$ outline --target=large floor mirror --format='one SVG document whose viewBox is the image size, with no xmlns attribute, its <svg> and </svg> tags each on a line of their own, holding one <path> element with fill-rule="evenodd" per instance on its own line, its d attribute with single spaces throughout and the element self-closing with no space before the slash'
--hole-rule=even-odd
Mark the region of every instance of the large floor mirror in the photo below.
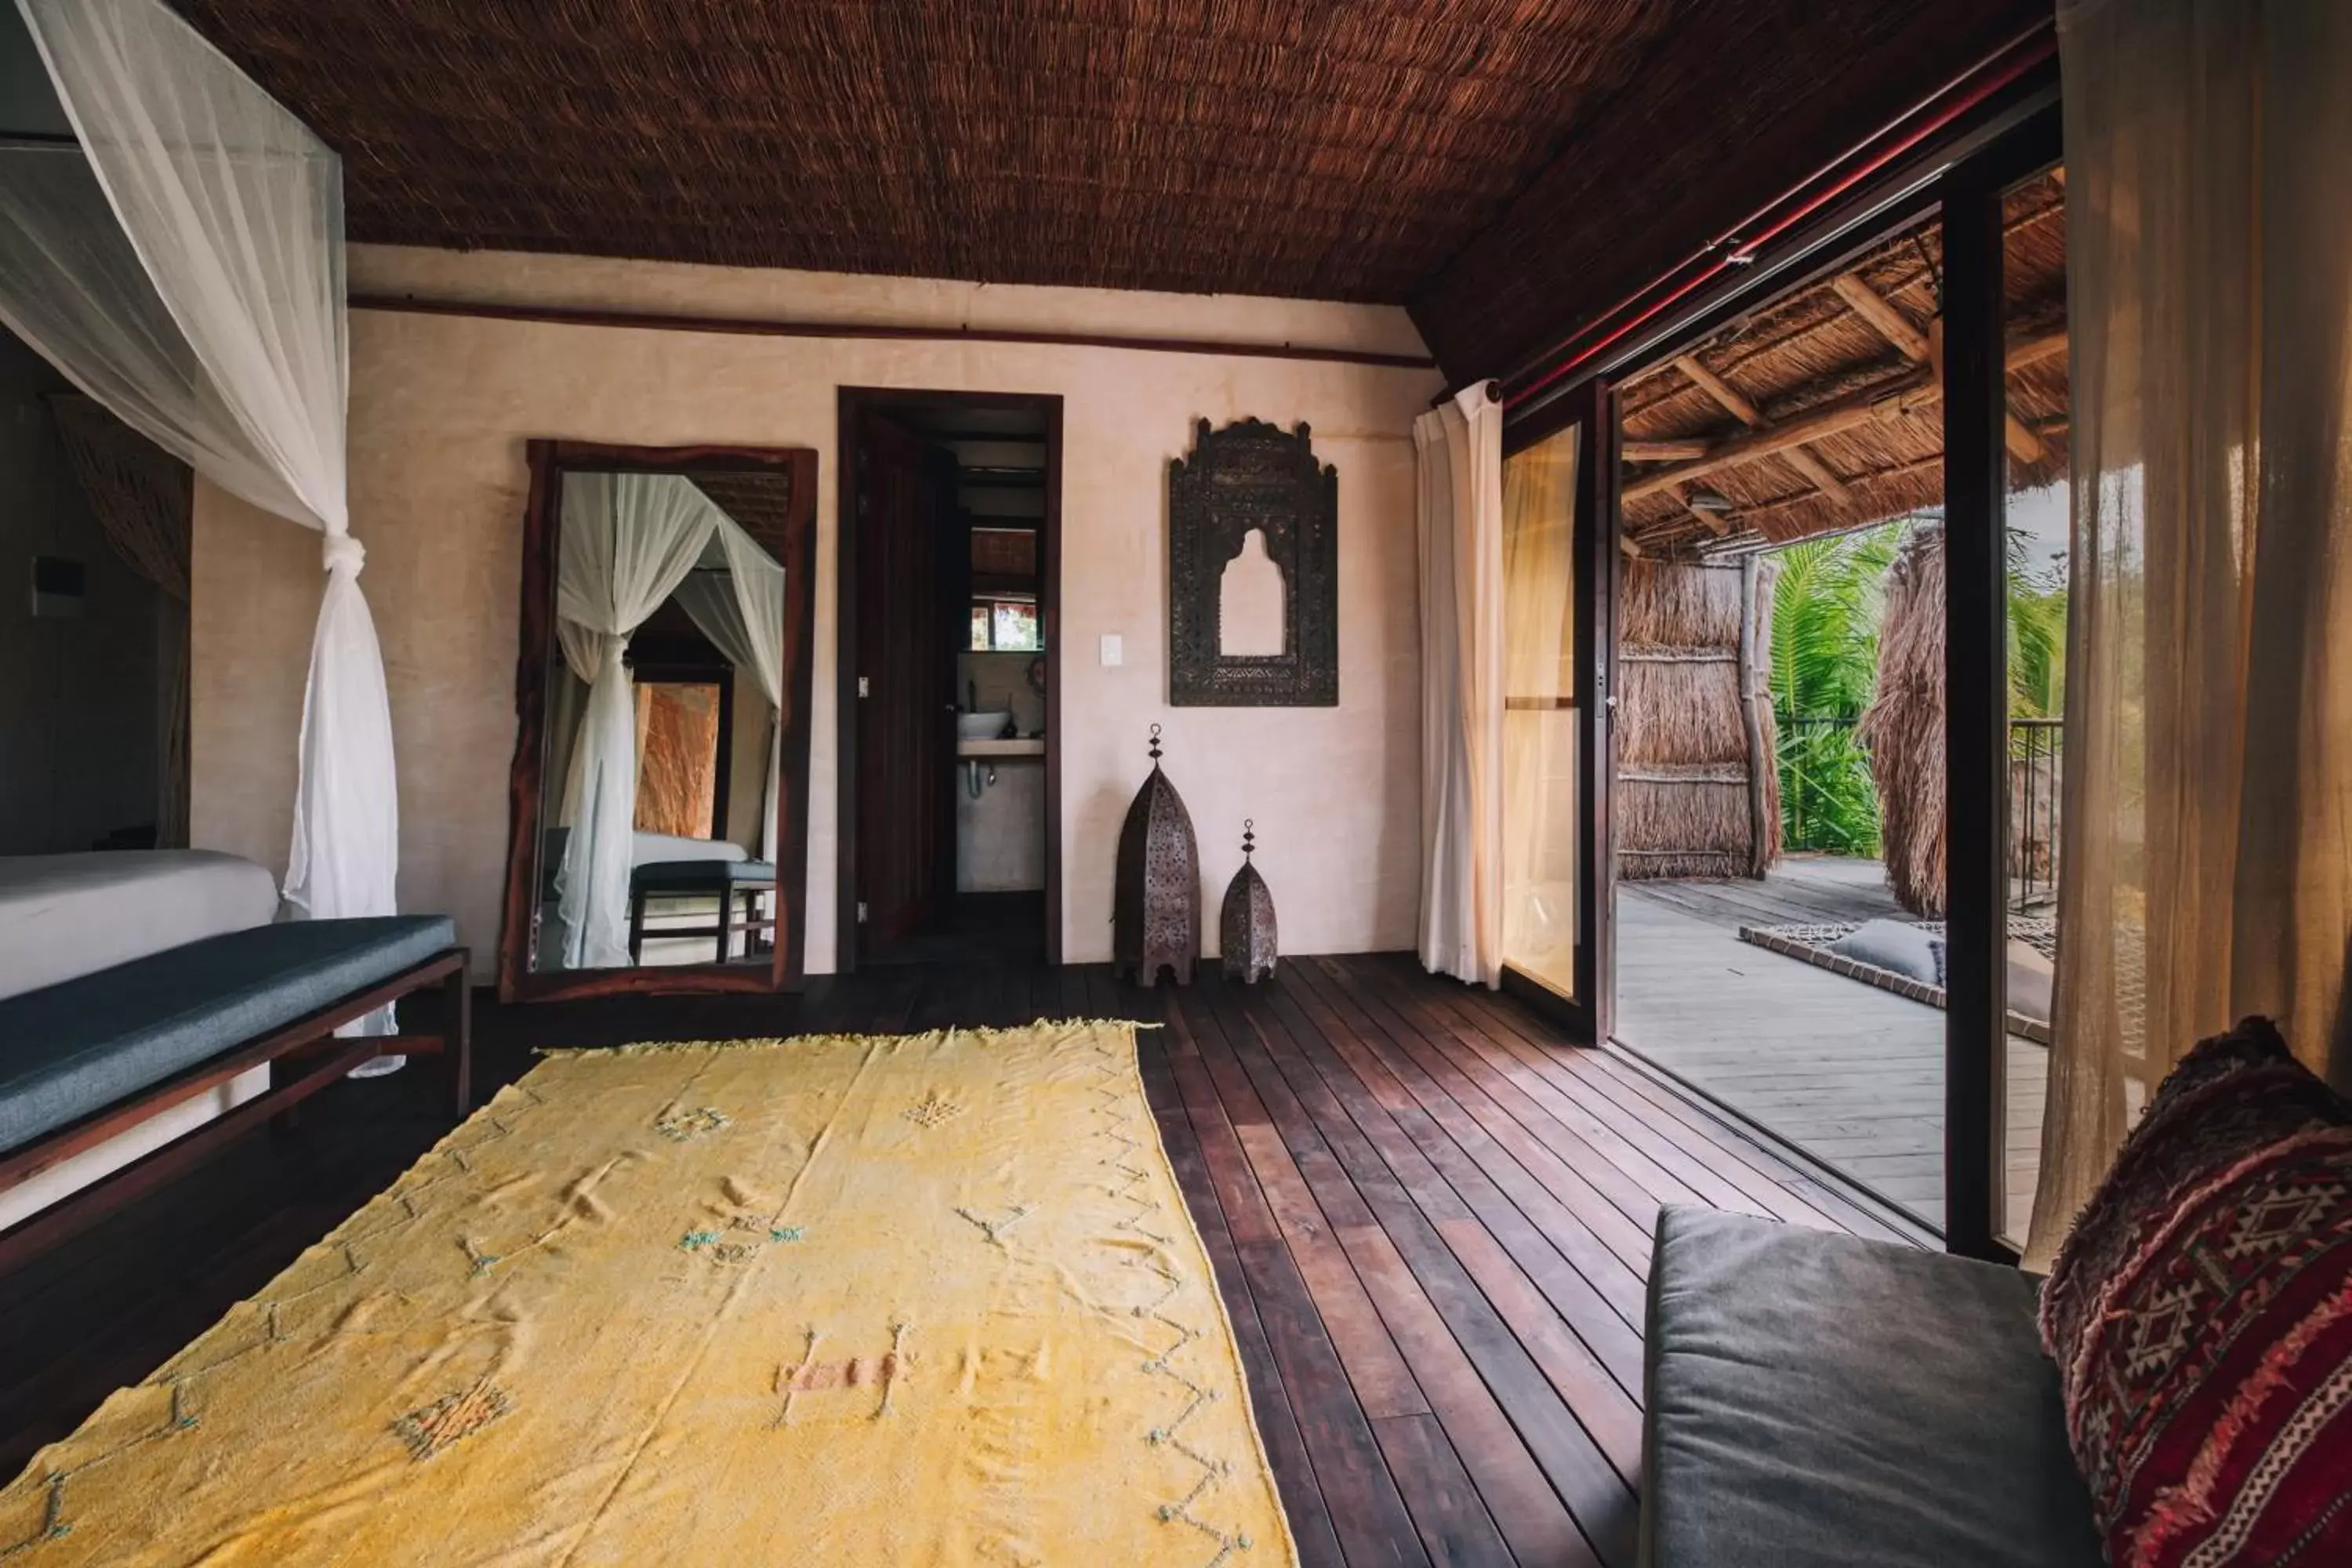
<svg viewBox="0 0 2352 1568">
<path fill-rule="evenodd" d="M 509 874 L 499 981 L 502 999 L 527 1000 L 635 991 L 782 990 L 803 973 L 815 454 L 807 448 L 637 447 L 536 440 L 528 445 L 532 484 L 525 522 Z"/>
</svg>

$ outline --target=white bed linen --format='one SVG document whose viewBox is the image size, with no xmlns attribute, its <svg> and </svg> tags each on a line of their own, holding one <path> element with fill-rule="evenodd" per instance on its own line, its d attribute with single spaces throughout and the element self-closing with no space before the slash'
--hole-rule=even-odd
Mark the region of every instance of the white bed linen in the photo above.
<svg viewBox="0 0 2352 1568">
<path fill-rule="evenodd" d="M 749 858 L 746 848 L 728 841 L 678 837 L 639 830 L 634 834 L 632 866 L 693 860 L 739 862 Z"/>
<path fill-rule="evenodd" d="M 276 917 L 279 897 L 273 876 L 258 865 L 226 853 L 203 850 L 95 851 L 39 857 L 0 857 L 0 999 L 39 989 L 206 937 L 268 923 Z"/>
</svg>

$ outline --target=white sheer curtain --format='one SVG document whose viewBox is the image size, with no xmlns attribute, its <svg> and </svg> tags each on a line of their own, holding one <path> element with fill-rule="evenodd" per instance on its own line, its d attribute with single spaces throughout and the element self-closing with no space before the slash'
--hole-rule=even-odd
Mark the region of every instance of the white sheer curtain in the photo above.
<svg viewBox="0 0 2352 1568">
<path fill-rule="evenodd" d="M 1423 868 L 1418 951 L 1425 968 L 1490 986 L 1499 985 L 1502 961 L 1504 890 L 1502 833 L 1504 670 L 1503 640 L 1501 405 L 1484 383 L 1415 420 L 1419 475 L 1420 627 L 1422 654 Z"/>
<path fill-rule="evenodd" d="M 96 399 L 227 490 L 324 534 L 325 584 L 306 688 L 286 898 L 315 918 L 386 914 L 396 909 L 397 814 L 389 709 L 376 634 L 356 581 L 364 552 L 348 532 L 345 445 L 347 373 L 341 162 L 299 122 L 157 0 L 16 0 L 80 144 L 79 155 L 40 147 L 0 152 L 0 317 Z M 390 1032 L 389 1008 L 345 1032 Z"/>
<path fill-rule="evenodd" d="M 2074 510 L 2055 1039 L 2028 1261 L 2048 1258 L 2161 1076 L 2195 1041 L 2252 1011 L 2273 1015 L 2303 1058 L 2352 1082 L 2345 977 L 2352 930 L 2352 5 L 2230 0 L 2092 0 L 2059 9 L 2066 120 Z"/>
<path fill-rule="evenodd" d="M 624 662 L 630 634 L 655 612 L 696 566 L 723 514 L 691 481 L 675 474 L 571 473 L 563 476 L 557 583 L 558 636 L 567 660 L 591 687 L 572 755 L 565 795 L 571 826 L 556 882 L 566 969 L 627 966 L 625 932 L 628 888 L 633 861 L 636 783 L 636 740 L 633 685 Z"/>
<path fill-rule="evenodd" d="M 722 516 L 716 530 L 716 546 L 727 568 L 723 574 L 699 573 L 689 575 L 677 590 L 680 604 L 726 658 L 740 668 L 751 669 L 778 722 L 771 725 L 771 742 L 766 763 L 760 850 L 761 858 L 773 862 L 776 844 L 781 725 L 784 568 L 732 520 Z"/>
</svg>

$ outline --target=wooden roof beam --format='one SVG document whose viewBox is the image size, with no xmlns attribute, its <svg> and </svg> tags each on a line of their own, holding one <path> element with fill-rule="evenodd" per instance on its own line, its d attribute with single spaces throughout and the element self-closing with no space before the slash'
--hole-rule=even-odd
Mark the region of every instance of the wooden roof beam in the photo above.
<svg viewBox="0 0 2352 1568">
<path fill-rule="evenodd" d="M 1927 363 L 1933 360 L 1927 337 L 1885 299 L 1876 293 L 1853 272 L 1836 276 L 1831 286 L 1843 302 L 1914 364 Z M 2012 457 L 2024 463 L 2038 463 L 2047 455 L 2043 443 L 2011 412 L 2005 412 L 2004 441 Z"/>
<path fill-rule="evenodd" d="M 1673 362 L 1694 384 L 1753 431 L 1770 427 L 1769 422 L 1750 401 L 1713 374 L 1691 353 L 1679 356 Z M 1852 499 L 1846 485 L 1811 452 L 1797 445 L 1781 450 L 1780 457 L 1824 494 L 1842 503 Z"/>
<path fill-rule="evenodd" d="M 1898 417 L 1941 400 L 1940 380 L 1931 365 L 1920 365 L 1777 425 L 1715 444 L 1706 458 L 1637 479 L 1625 486 L 1621 498 L 1628 502 L 1664 491 L 1715 472 L 1785 451 L 1790 447 L 1878 420 Z M 2005 357 L 2006 368 L 2012 370 L 2065 352 L 2067 333 L 2063 330 L 2027 339 L 2012 340 Z"/>
<path fill-rule="evenodd" d="M 1621 443 L 1621 458 L 1625 461 L 1687 461 L 1705 456 L 1709 444 L 1699 439 L 1673 439 L 1653 440 L 1624 439 Z"/>
</svg>

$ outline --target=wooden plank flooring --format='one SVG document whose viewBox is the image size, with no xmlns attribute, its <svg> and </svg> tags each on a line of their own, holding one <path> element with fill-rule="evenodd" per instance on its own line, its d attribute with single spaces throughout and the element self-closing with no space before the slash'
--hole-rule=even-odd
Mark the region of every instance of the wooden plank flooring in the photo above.
<svg viewBox="0 0 2352 1568">
<path fill-rule="evenodd" d="M 1641 1438 L 1641 1338 L 1650 1229 L 1661 1204 L 1699 1203 L 1887 1237 L 1895 1232 L 1738 1130 L 1612 1054 L 1576 1047 L 1517 1003 L 1423 975 L 1406 955 L 1286 959 L 1279 978 L 1246 989 L 1210 975 L 1191 988 L 1139 991 L 1097 968 L 908 966 L 816 982 L 798 998 L 645 998 L 480 1010 L 478 1055 L 488 1085 L 520 1076 L 538 1046 L 1024 1023 L 1040 1016 L 1120 1016 L 1161 1025 L 1139 1034 L 1139 1059 L 1160 1134 L 1226 1299 L 1270 1457 L 1306 1564 L 1634 1564 Z M 192 1177 L 0 1284 L 0 1467 L 12 1475 L 38 1446 L 78 1425 L 115 1385 L 137 1380 L 385 1184 L 444 1131 L 423 1073 L 326 1092 L 294 1136 L 249 1139 Z"/>
<path fill-rule="evenodd" d="M 1905 919 L 1874 862 L 1822 857 L 1790 857 L 1764 881 L 1629 881 L 1618 885 L 1617 1039 L 1938 1228 L 1943 1223 L 1945 1014 L 1941 1011 L 1739 940 L 1738 926 Z M 2013 1035 L 2007 1052 L 2006 1163 L 2008 1234 L 2023 1236 L 2038 1170 L 2049 1051 Z"/>
</svg>

